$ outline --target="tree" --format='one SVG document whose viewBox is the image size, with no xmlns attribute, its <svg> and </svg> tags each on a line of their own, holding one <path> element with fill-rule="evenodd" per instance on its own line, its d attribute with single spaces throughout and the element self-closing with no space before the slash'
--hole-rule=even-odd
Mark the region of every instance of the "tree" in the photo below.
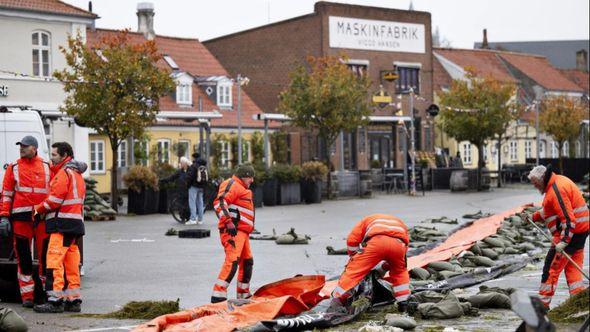
<svg viewBox="0 0 590 332">
<path fill-rule="evenodd" d="M 358 77 L 348 68 L 341 57 L 328 56 L 324 57 L 317 57 L 307 56 L 307 63 L 297 66 L 290 74 L 291 82 L 285 91 L 280 94 L 279 110 L 288 115 L 296 126 L 317 131 L 319 136 L 325 143 L 326 165 L 332 170 L 329 154 L 329 149 L 342 131 L 350 131 L 365 123 L 365 118 L 371 114 L 369 106 L 368 90 L 370 83 L 366 76 Z M 328 175 L 328 196 L 331 192 L 331 177 Z"/>
<path fill-rule="evenodd" d="M 113 157 L 111 168 L 111 206 L 117 210 L 118 193 L 117 186 L 117 166 L 118 158 L 117 149 L 121 142 L 130 137 L 141 137 L 147 127 L 154 123 L 159 107 L 159 98 L 172 92 L 175 84 L 168 72 L 158 68 L 155 63 L 161 58 L 154 41 L 146 41 L 142 43 L 131 43 L 128 36 L 128 31 L 124 30 L 112 36 L 102 38 L 99 43 L 91 48 L 87 46 L 79 35 L 68 39 L 68 48 L 60 47 L 69 68 L 54 73 L 55 77 L 63 82 L 67 96 L 61 110 L 74 117 L 86 126 L 95 129 L 98 134 L 107 136 L 110 142 Z"/>
<path fill-rule="evenodd" d="M 587 113 L 587 109 L 576 99 L 562 95 L 547 97 L 541 104 L 541 111 L 539 115 L 539 125 L 541 130 L 551 135 L 558 145 L 559 161 L 560 172 L 563 172 L 563 146 L 565 142 L 573 142 L 579 135 L 581 127 L 581 123 Z"/>
<path fill-rule="evenodd" d="M 459 141 L 468 141 L 477 147 L 478 151 L 477 185 L 479 191 L 481 188 L 481 170 L 485 165 L 483 154 L 483 147 L 484 143 L 505 130 L 507 126 L 514 118 L 514 110 L 516 106 L 513 100 L 515 89 L 514 85 L 503 83 L 489 76 L 478 77 L 473 70 L 467 69 L 466 80 L 454 80 L 449 91 L 443 91 L 440 96 L 442 108 L 441 119 L 444 123 L 444 129 L 447 134 Z"/>
</svg>

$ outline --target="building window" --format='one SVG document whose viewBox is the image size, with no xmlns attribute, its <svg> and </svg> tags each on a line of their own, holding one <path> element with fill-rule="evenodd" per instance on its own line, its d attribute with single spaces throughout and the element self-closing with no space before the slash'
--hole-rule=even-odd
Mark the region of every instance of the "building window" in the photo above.
<svg viewBox="0 0 590 332">
<path fill-rule="evenodd" d="M 192 103 L 192 85 L 183 83 L 184 84 L 178 84 L 176 90 L 176 100 L 178 104 L 189 105 L 193 104 Z"/>
<path fill-rule="evenodd" d="M 242 143 L 242 162 L 250 162 L 251 160 L 250 161 L 251 142 L 249 141 L 243 140 Z"/>
<path fill-rule="evenodd" d="M 169 163 L 170 161 L 170 140 L 166 139 L 159 139 L 157 143 L 157 157 L 159 162 L 162 163 Z"/>
<path fill-rule="evenodd" d="M 419 94 L 419 86 L 420 88 L 419 80 L 419 76 L 420 68 L 410 67 L 397 67 L 397 72 L 399 76 L 396 82 L 396 93 L 409 93 L 410 88 L 413 88 L 415 94 Z"/>
<path fill-rule="evenodd" d="M 485 162 L 489 161 L 488 160 L 488 146 L 489 145 L 485 144 L 483 146 L 483 157 Z"/>
<path fill-rule="evenodd" d="M 463 163 L 467 165 L 470 165 L 472 162 L 471 148 L 471 144 L 469 143 L 463 143 L 462 146 L 462 155 Z"/>
<path fill-rule="evenodd" d="M 528 140 L 526 140 L 525 143 L 525 158 L 532 158 L 532 141 Z"/>
<path fill-rule="evenodd" d="M 518 141 L 510 141 L 509 146 L 509 155 L 511 160 L 514 161 L 518 160 Z"/>
<path fill-rule="evenodd" d="M 359 77 L 363 77 L 367 75 L 368 65 L 364 64 L 348 63 L 347 64 L 348 68 L 352 71 L 355 76 Z"/>
<path fill-rule="evenodd" d="M 498 144 L 499 143 L 495 142 L 491 145 L 490 149 L 491 155 L 492 160 L 497 160 L 497 156 L 498 148 L 497 146 Z"/>
<path fill-rule="evenodd" d="M 143 141 L 135 140 L 134 143 L 134 154 L 135 164 L 137 165 L 148 166 L 149 164 L 149 145 L 147 141 Z"/>
<path fill-rule="evenodd" d="M 578 158 L 583 158 L 581 145 L 580 141 L 576 141 L 575 144 L 575 156 Z"/>
<path fill-rule="evenodd" d="M 40 31 L 36 31 L 32 33 L 32 53 L 33 75 L 35 76 L 46 77 L 50 76 L 50 62 L 51 42 L 49 33 Z"/>
<path fill-rule="evenodd" d="M 539 158 L 545 158 L 546 144 L 544 141 L 540 141 L 542 142 L 539 142 Z"/>
<path fill-rule="evenodd" d="M 229 168 L 230 152 L 230 145 L 228 141 L 224 141 L 222 140 L 218 142 L 220 150 L 220 166 L 224 168 Z"/>
<path fill-rule="evenodd" d="M 551 157 L 553 158 L 557 158 L 558 156 L 558 149 L 557 142 L 553 141 L 552 140 L 551 149 Z"/>
<path fill-rule="evenodd" d="M 188 140 L 179 140 L 177 144 L 177 151 L 175 151 L 176 155 L 181 157 L 185 156 L 184 157 L 191 159 L 189 158 L 190 152 L 190 141 Z"/>
<path fill-rule="evenodd" d="M 220 82 L 217 86 L 217 105 L 221 107 L 232 107 L 232 83 L 230 82 Z"/>
<path fill-rule="evenodd" d="M 118 167 L 127 167 L 127 143 L 126 141 L 122 141 L 119 146 L 118 149 L 118 159 L 117 164 L 118 162 Z"/>
<path fill-rule="evenodd" d="M 100 140 L 94 140 L 90 142 L 90 173 L 105 173 L 104 147 L 104 141 Z"/>
<path fill-rule="evenodd" d="M 566 141 L 563 143 L 562 150 L 562 155 L 565 157 L 569 157 L 569 143 L 570 142 Z"/>
</svg>

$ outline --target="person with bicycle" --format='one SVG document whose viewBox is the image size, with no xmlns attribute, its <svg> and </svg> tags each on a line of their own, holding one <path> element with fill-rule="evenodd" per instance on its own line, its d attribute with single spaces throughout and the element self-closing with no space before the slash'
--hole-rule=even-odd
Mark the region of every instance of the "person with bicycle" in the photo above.
<svg viewBox="0 0 590 332">
<path fill-rule="evenodd" d="M 182 202 L 183 207 L 188 208 L 189 197 L 188 192 L 188 170 L 191 165 L 191 161 L 185 157 L 180 157 L 180 167 L 176 172 L 169 176 L 160 180 L 161 183 L 169 183 L 174 182 L 176 191 L 177 202 Z"/>
</svg>

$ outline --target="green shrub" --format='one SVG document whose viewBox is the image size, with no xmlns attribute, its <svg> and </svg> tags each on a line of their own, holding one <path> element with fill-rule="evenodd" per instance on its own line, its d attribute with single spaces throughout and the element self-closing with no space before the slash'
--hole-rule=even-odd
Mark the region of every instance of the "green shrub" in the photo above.
<svg viewBox="0 0 590 332">
<path fill-rule="evenodd" d="M 131 167 L 128 173 L 123 176 L 123 180 L 126 185 L 129 189 L 139 193 L 146 188 L 150 188 L 156 191 L 159 190 L 158 183 L 158 176 L 149 167 L 136 165 Z"/>
<path fill-rule="evenodd" d="M 309 161 L 302 164 L 301 170 L 301 175 L 303 179 L 314 181 L 321 181 L 325 177 L 328 172 L 327 166 L 323 163 L 319 161 Z"/>
<path fill-rule="evenodd" d="M 378 160 L 371 160 L 370 164 L 371 168 L 375 169 L 382 168 L 381 162 Z"/>
<path fill-rule="evenodd" d="M 273 177 L 278 179 L 282 183 L 287 183 L 298 182 L 301 178 L 301 167 L 297 165 L 278 164 L 271 167 L 271 172 Z"/>
</svg>

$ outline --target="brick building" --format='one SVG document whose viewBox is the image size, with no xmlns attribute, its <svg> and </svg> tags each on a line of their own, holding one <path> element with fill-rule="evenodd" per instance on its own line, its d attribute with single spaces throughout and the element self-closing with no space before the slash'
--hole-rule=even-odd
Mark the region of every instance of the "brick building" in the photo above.
<svg viewBox="0 0 590 332">
<path fill-rule="evenodd" d="M 433 150 L 433 130 L 432 119 L 427 118 L 425 110 L 432 102 L 432 60 L 431 17 L 430 13 L 324 2 L 317 2 L 313 13 L 209 40 L 203 43 L 233 76 L 241 73 L 252 80 L 246 89 L 247 93 L 264 112 L 275 113 L 278 102 L 278 95 L 289 84 L 289 73 L 298 64 L 304 62 L 307 55 L 320 56 L 337 56 L 344 55 L 349 59 L 347 63 L 357 75 L 368 75 L 372 83 L 370 94 L 378 93 L 381 84 L 385 91 L 393 97 L 392 103 L 382 108 L 375 106 L 374 116 L 393 116 L 397 110 L 395 104 L 401 102 L 404 115 L 409 115 L 409 87 L 414 88 L 417 97 L 414 103 L 417 133 L 417 149 L 422 150 Z M 331 156 L 336 167 L 342 169 L 368 169 L 371 160 L 377 160 L 384 166 L 401 168 L 405 133 L 395 122 L 374 122 L 365 128 L 361 128 L 351 133 L 344 133 L 332 149 Z M 290 162 L 297 163 L 321 156 L 321 143 L 312 132 L 292 130 L 290 134 Z M 392 82 L 380 80 L 382 71 L 397 71 L 399 78 Z"/>
</svg>

